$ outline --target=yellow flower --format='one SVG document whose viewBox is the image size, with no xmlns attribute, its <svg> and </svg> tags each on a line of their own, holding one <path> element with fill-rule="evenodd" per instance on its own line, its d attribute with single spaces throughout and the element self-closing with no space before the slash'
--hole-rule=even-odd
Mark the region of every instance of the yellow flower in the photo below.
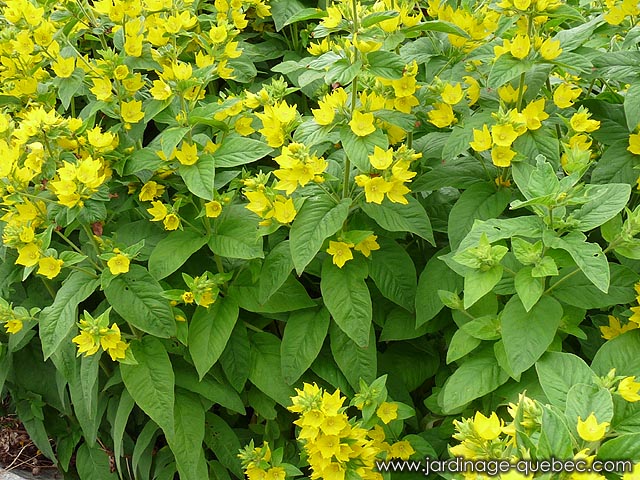
<svg viewBox="0 0 640 480">
<path fill-rule="evenodd" d="M 139 199 L 142 201 L 152 201 L 156 198 L 162 195 L 165 187 L 161 185 L 154 181 L 149 181 L 143 185 L 139 194 Z"/>
<path fill-rule="evenodd" d="M 415 76 L 404 76 L 399 79 L 391 81 L 391 84 L 394 90 L 395 97 L 404 97 L 409 96 L 414 94 L 417 88 Z"/>
<path fill-rule="evenodd" d="M 115 68 L 113 73 L 115 78 L 118 80 L 124 80 L 129 74 L 129 70 L 127 66 L 125 65 L 120 65 Z"/>
<path fill-rule="evenodd" d="M 387 424 L 398 417 L 397 411 L 398 407 L 397 403 L 383 402 L 376 411 L 376 415 L 383 421 L 383 423 Z"/>
<path fill-rule="evenodd" d="M 163 223 L 166 230 L 177 230 L 180 225 L 180 221 L 179 217 L 175 214 L 171 213 L 165 216 Z"/>
<path fill-rule="evenodd" d="M 207 217 L 212 218 L 216 218 L 221 214 L 222 210 L 222 205 L 216 200 L 205 203 L 205 212 Z"/>
<path fill-rule="evenodd" d="M 6 333 L 15 334 L 22 330 L 23 326 L 23 324 L 22 320 L 17 318 L 12 318 L 14 319 L 8 320 L 5 324 Z"/>
<path fill-rule="evenodd" d="M 454 123 L 456 119 L 452 108 L 449 104 L 443 103 L 435 103 L 433 109 L 428 112 L 429 122 L 433 124 L 439 128 L 443 128 L 449 126 Z"/>
<path fill-rule="evenodd" d="M 326 435 L 339 435 L 345 428 L 349 426 L 347 416 L 344 414 L 340 414 L 328 416 L 322 415 L 321 411 L 320 413 L 323 418 L 322 422 L 318 425 L 321 431 Z"/>
<path fill-rule="evenodd" d="M 93 78 L 93 87 L 89 90 L 96 96 L 98 100 L 103 101 L 107 101 L 111 98 L 112 94 L 112 85 L 110 79 L 106 78 Z"/>
<path fill-rule="evenodd" d="M 121 110 L 120 114 L 124 121 L 128 123 L 136 123 L 144 118 L 144 114 L 141 109 L 143 102 L 134 100 L 129 102 L 122 102 L 121 106 Z"/>
<path fill-rule="evenodd" d="M 537 100 L 530 103 L 523 109 L 522 113 L 526 119 L 526 123 L 527 129 L 532 130 L 537 130 L 542 126 L 541 122 L 550 116 L 544 111 L 545 105 L 545 98 L 541 98 Z"/>
<path fill-rule="evenodd" d="M 153 80 L 153 87 L 149 91 L 155 100 L 162 101 L 168 99 L 172 95 L 172 91 L 169 85 L 162 80 Z"/>
<path fill-rule="evenodd" d="M 273 204 L 273 217 L 279 222 L 283 224 L 287 224 L 294 220 L 297 213 L 291 198 L 285 199 L 285 197 L 279 196 L 275 200 Z"/>
<path fill-rule="evenodd" d="M 403 181 L 392 177 L 392 181 L 388 182 L 389 188 L 386 194 L 387 198 L 393 203 L 408 204 L 408 200 L 404 196 L 409 193 L 410 189 L 405 186 Z"/>
<path fill-rule="evenodd" d="M 489 417 L 485 417 L 481 412 L 476 412 L 474 417 L 473 424 L 475 430 L 479 436 L 486 440 L 493 440 L 499 437 L 502 430 L 503 423 L 494 411 Z"/>
<path fill-rule="evenodd" d="M 286 473 L 283 467 L 270 467 L 266 472 L 266 476 L 265 474 L 264 480 L 285 480 L 286 476 Z"/>
<path fill-rule="evenodd" d="M 113 362 L 119 359 L 124 359 L 126 356 L 126 350 L 129 346 L 128 344 L 122 341 L 118 341 L 115 345 L 107 349 L 107 352 L 110 356 Z"/>
<path fill-rule="evenodd" d="M 640 480 L 640 462 L 636 463 L 635 462 L 632 472 L 627 472 L 623 474 L 622 480 Z"/>
<path fill-rule="evenodd" d="M 635 381 L 635 377 L 626 377 L 619 382 L 618 388 L 618 392 L 626 401 L 631 402 L 635 402 L 640 401 L 640 383 Z"/>
<path fill-rule="evenodd" d="M 59 58 L 52 66 L 54 72 L 58 77 L 62 78 L 66 78 L 71 77 L 75 69 L 75 57 L 71 57 L 67 58 Z"/>
<path fill-rule="evenodd" d="M 384 198 L 384 195 L 391 189 L 391 184 L 382 177 L 378 176 L 372 178 L 367 175 L 359 175 L 355 177 L 355 179 L 357 185 L 364 188 L 366 201 L 368 203 L 372 203 L 381 204 Z"/>
<path fill-rule="evenodd" d="M 175 151 L 175 155 L 179 162 L 184 165 L 194 165 L 198 161 L 197 146 L 195 143 L 191 144 L 185 141 L 182 144 L 181 149 Z"/>
<path fill-rule="evenodd" d="M 577 432 L 582 439 L 588 442 L 595 442 L 601 440 L 604 436 L 609 425 L 609 422 L 598 423 L 594 413 L 592 412 L 587 419 L 583 421 L 581 417 L 578 417 L 577 428 Z"/>
<path fill-rule="evenodd" d="M 573 130 L 577 132 L 585 132 L 589 133 L 598 129 L 600 125 L 599 121 L 590 119 L 591 114 L 588 110 L 584 110 L 581 108 L 578 112 L 573 115 L 570 120 L 570 124 Z"/>
<path fill-rule="evenodd" d="M 466 93 L 468 100 L 470 106 L 474 105 L 480 98 L 480 90 L 481 92 L 480 86 L 476 79 L 470 76 L 464 76 L 463 79 L 468 86 L 465 93 Z"/>
<path fill-rule="evenodd" d="M 390 446 L 389 455 L 393 458 L 399 458 L 403 460 L 408 460 L 411 455 L 415 453 L 415 451 L 409 442 L 405 440 L 397 442 Z"/>
<path fill-rule="evenodd" d="M 374 117 L 372 113 L 363 113 L 357 110 L 353 112 L 351 122 L 350 120 L 349 125 L 354 134 L 358 136 L 367 136 L 375 131 L 374 121 Z"/>
<path fill-rule="evenodd" d="M 367 237 L 367 238 L 355 245 L 354 249 L 361 252 L 365 257 L 369 257 L 372 251 L 379 250 L 380 247 L 376 240 L 377 240 L 377 235 L 371 235 Z"/>
<path fill-rule="evenodd" d="M 166 206 L 162 202 L 158 201 L 153 201 L 151 208 L 146 211 L 154 217 L 150 221 L 162 221 L 167 215 L 168 211 Z"/>
<path fill-rule="evenodd" d="M 515 140 L 518 136 L 517 132 L 514 128 L 512 124 L 504 124 L 502 125 L 496 125 L 492 126 L 491 131 L 492 140 L 495 145 L 503 147 L 510 147 Z"/>
<path fill-rule="evenodd" d="M 390 166 L 393 161 L 393 150 L 394 149 L 390 148 L 386 151 L 376 145 L 374 148 L 374 153 L 368 157 L 371 164 L 375 169 L 382 170 L 386 170 Z"/>
<path fill-rule="evenodd" d="M 629 139 L 629 145 L 626 149 L 633 154 L 638 155 L 640 155 L 640 133 L 633 133 L 635 134 L 630 134 Z"/>
<path fill-rule="evenodd" d="M 329 247 L 326 251 L 333 256 L 332 262 L 340 268 L 342 268 L 347 261 L 353 259 L 353 255 L 350 249 L 354 247 L 352 243 L 329 241 Z"/>
<path fill-rule="evenodd" d="M 582 92 L 581 88 L 569 83 L 563 83 L 554 90 L 553 96 L 553 100 L 556 106 L 560 108 L 567 108 L 573 105 L 575 100 L 579 97 Z"/>
<path fill-rule="evenodd" d="M 491 151 L 492 162 L 495 166 L 502 167 L 508 167 L 511 165 L 511 161 L 516 153 L 508 147 L 494 145 Z"/>
<path fill-rule="evenodd" d="M 508 83 L 498 88 L 498 94 L 501 99 L 506 103 L 515 103 L 517 100 L 519 92 L 519 88 L 515 88 L 509 83 Z M 525 84 L 523 92 L 526 91 L 526 86 Z"/>
<path fill-rule="evenodd" d="M 40 249 L 35 243 L 30 243 L 18 249 L 18 257 L 15 262 L 16 265 L 22 265 L 26 267 L 32 267 L 36 265 L 41 255 Z"/>
<path fill-rule="evenodd" d="M 519 34 L 513 40 L 511 44 L 510 51 L 513 57 L 520 59 L 524 59 L 529 53 L 530 49 L 530 40 L 528 36 Z"/>
<path fill-rule="evenodd" d="M 461 101 L 464 95 L 461 84 L 457 83 L 454 85 L 447 83 L 444 88 L 441 95 L 442 100 L 447 104 L 451 105 L 455 105 Z"/>
<path fill-rule="evenodd" d="M 340 454 L 340 437 L 336 435 L 327 435 L 319 434 L 314 444 L 321 456 L 325 459 L 331 459 L 332 457 Z"/>
<path fill-rule="evenodd" d="M 413 95 L 403 97 L 399 97 L 394 99 L 394 108 L 399 111 L 403 113 L 411 113 L 412 107 L 419 105 L 419 100 Z"/>
<path fill-rule="evenodd" d="M 107 261 L 107 266 L 109 267 L 110 271 L 113 275 L 117 275 L 123 273 L 127 273 L 129 270 L 130 262 L 129 258 L 122 254 L 118 254 Z"/>
<path fill-rule="evenodd" d="M 608 317 L 609 322 L 609 326 L 600 326 L 601 333 L 603 339 L 610 340 L 630 330 L 636 329 L 640 326 L 632 322 L 622 326 L 618 318 L 610 314 Z"/>
<path fill-rule="evenodd" d="M 55 278 L 59 274 L 64 263 L 62 260 L 53 257 L 47 256 L 38 260 L 38 264 L 39 268 L 37 273 L 51 279 Z"/>
<path fill-rule="evenodd" d="M 560 41 L 551 39 L 552 38 L 547 38 L 542 44 L 540 48 L 540 54 L 544 59 L 549 60 L 553 60 L 559 56 L 562 52 L 562 48 L 560 48 Z"/>
<path fill-rule="evenodd" d="M 474 151 L 479 152 L 487 150 L 491 148 L 492 144 L 492 139 L 491 134 L 486 124 L 484 124 L 481 130 L 473 129 L 473 134 L 474 140 L 470 144 L 470 145 Z"/>
<path fill-rule="evenodd" d="M 83 353 L 88 356 L 95 354 L 98 350 L 100 346 L 93 335 L 89 332 L 82 330 L 80 334 L 73 338 L 72 342 L 78 344 L 78 353 L 79 355 Z"/>
</svg>

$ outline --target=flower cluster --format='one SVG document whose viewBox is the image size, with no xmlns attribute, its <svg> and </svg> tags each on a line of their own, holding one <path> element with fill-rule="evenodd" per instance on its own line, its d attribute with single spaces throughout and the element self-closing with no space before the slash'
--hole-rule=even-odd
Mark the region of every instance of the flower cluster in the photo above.
<svg viewBox="0 0 640 480">
<path fill-rule="evenodd" d="M 310 154 L 309 149 L 306 145 L 298 143 L 291 143 L 287 146 L 284 146 L 280 155 L 274 159 L 278 164 L 280 168 L 274 171 L 274 174 L 279 180 L 275 187 L 278 190 L 284 190 L 287 195 L 291 195 L 299 186 L 303 187 L 312 181 L 321 184 L 324 180 L 323 174 L 327 168 L 327 162 L 321 157 Z"/>
<path fill-rule="evenodd" d="M 375 470 L 375 459 L 379 457 L 408 459 L 415 452 L 410 443 L 404 439 L 391 445 L 385 441 L 385 428 L 379 422 L 385 426 L 391 422 L 400 419 L 398 412 L 398 404 L 381 399 L 381 393 L 386 399 L 386 390 L 377 390 L 376 382 L 352 399 L 352 404 L 363 411 L 363 419 L 348 418 L 344 404 L 345 399 L 337 389 L 332 395 L 316 385 L 305 384 L 302 390 L 296 389 L 298 395 L 292 398 L 293 405 L 287 408 L 301 417 L 294 422 L 299 428 L 298 439 L 303 443 L 308 462 L 312 471 L 310 479 L 342 480 L 356 475 L 363 479 L 381 479 L 382 475 Z M 369 392 L 376 390 L 376 399 L 370 398 Z"/>
<path fill-rule="evenodd" d="M 380 246 L 377 242 L 377 236 L 367 231 L 352 231 L 344 232 L 338 236 L 336 241 L 330 240 L 326 252 L 332 255 L 332 262 L 340 268 L 342 268 L 346 262 L 353 259 L 353 254 L 352 249 L 359 252 L 367 258 L 370 256 L 372 251 L 379 250 Z"/>
<path fill-rule="evenodd" d="M 186 305 L 191 305 L 193 304 L 208 308 L 216 301 L 220 292 L 220 287 L 230 280 L 232 274 L 228 274 L 220 273 L 216 274 L 206 271 L 203 275 L 193 277 L 183 272 L 182 277 L 188 288 L 187 290 L 169 290 L 164 292 L 164 296 L 172 301 L 172 305 L 176 305 L 180 302 Z"/>
<path fill-rule="evenodd" d="M 378 172 L 367 174 L 362 174 L 355 177 L 356 184 L 364 189 L 366 202 L 371 203 L 381 204 L 385 196 L 390 202 L 405 204 L 409 203 L 405 197 L 410 191 L 405 185 L 417 174 L 410 170 L 411 162 L 420 158 L 422 155 L 402 145 L 396 150 L 390 148 L 386 151 L 377 146 L 374 147 L 374 153 L 368 157 L 371 165 Z"/>
<path fill-rule="evenodd" d="M 244 196 L 251 202 L 245 207 L 263 219 L 260 223 L 261 226 L 270 226 L 274 220 L 281 224 L 290 224 L 295 218 L 297 211 L 293 199 L 284 195 L 277 193 L 275 188 L 266 186 L 270 175 L 261 173 L 254 177 L 248 178 L 243 181 L 244 187 Z"/>
<path fill-rule="evenodd" d="M 24 323 L 32 319 L 34 315 L 36 315 L 39 309 L 35 308 L 30 312 L 25 308 L 20 306 L 14 308 L 13 305 L 8 302 L 4 299 L 0 297 L 0 322 L 4 327 L 7 333 L 11 334 L 15 334 L 21 331 L 24 327 Z"/>
<path fill-rule="evenodd" d="M 100 348 L 107 352 L 113 361 L 122 360 L 126 359 L 126 353 L 129 346 L 121 337 L 121 333 L 118 326 L 115 322 L 109 328 L 109 315 L 111 307 L 94 319 L 86 310 L 83 317 L 78 324 L 81 332 L 71 340 L 78 345 L 78 355 L 90 356 L 96 354 Z"/>
</svg>

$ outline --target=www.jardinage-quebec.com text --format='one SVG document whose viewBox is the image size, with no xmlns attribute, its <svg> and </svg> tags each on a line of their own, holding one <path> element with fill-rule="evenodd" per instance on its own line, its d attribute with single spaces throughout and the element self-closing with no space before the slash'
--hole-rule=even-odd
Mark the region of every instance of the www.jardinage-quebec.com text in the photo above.
<svg viewBox="0 0 640 480">
<path fill-rule="evenodd" d="M 571 460 L 563 460 L 552 458 L 541 460 L 521 460 L 514 462 L 505 459 L 499 460 L 470 460 L 459 457 L 445 460 L 433 459 L 426 457 L 424 461 L 376 461 L 376 467 L 379 472 L 420 472 L 425 475 L 441 473 L 457 473 L 470 472 L 481 473 L 492 476 L 507 472 L 514 469 L 524 475 L 535 474 L 570 472 L 585 473 L 624 473 L 633 471 L 633 460 L 594 460 L 590 462 L 581 459 Z"/>
</svg>

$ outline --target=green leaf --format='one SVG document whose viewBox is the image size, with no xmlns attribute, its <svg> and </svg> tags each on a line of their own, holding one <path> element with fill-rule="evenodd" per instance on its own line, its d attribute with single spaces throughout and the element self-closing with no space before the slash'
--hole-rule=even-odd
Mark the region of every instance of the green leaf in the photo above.
<svg viewBox="0 0 640 480">
<path fill-rule="evenodd" d="M 320 249 L 325 239 L 338 231 L 342 226 L 348 215 L 351 199 L 344 199 L 336 205 L 332 199 L 326 196 L 308 198 L 296 216 L 291 228 L 290 237 L 291 256 L 298 275 L 302 274 L 307 265 L 311 262 Z"/>
<path fill-rule="evenodd" d="M 583 360 L 577 356 L 569 353 L 559 352 L 547 352 L 536 362 L 535 367 L 542 389 L 552 405 L 564 411 L 567 397 L 569 391 L 572 386 L 579 383 L 587 384 L 591 384 L 595 376 L 595 374 Z"/>
<path fill-rule="evenodd" d="M 161 148 L 164 155 L 166 159 L 171 158 L 173 151 L 182 140 L 183 138 L 190 129 L 187 127 L 171 127 L 162 131 L 158 137 Z"/>
<path fill-rule="evenodd" d="M 385 199 L 380 205 L 371 203 L 362 203 L 361 207 L 364 212 L 379 224 L 383 228 L 389 231 L 396 232 L 409 232 L 417 235 L 426 240 L 433 245 L 435 245 L 430 221 L 426 212 L 420 203 L 414 197 L 406 197 L 408 204 L 404 205 L 397 203 L 393 203 Z"/>
<path fill-rule="evenodd" d="M 258 313 L 277 313 L 288 312 L 315 306 L 317 305 L 309 296 L 304 286 L 291 275 L 287 279 L 282 285 L 279 290 L 272 294 L 265 303 L 260 303 L 258 296 L 259 294 L 259 285 L 251 283 L 252 279 L 249 271 L 246 271 L 239 275 L 229 289 L 229 296 L 234 298 L 240 307 L 245 310 Z"/>
<path fill-rule="evenodd" d="M 542 406 L 542 420 L 540 436 L 538 441 L 537 458 L 556 458 L 566 460 L 572 459 L 574 455 L 572 445 L 572 439 L 571 434 L 566 424 L 566 420 L 563 415 L 557 412 L 552 408 L 548 406 Z"/>
<path fill-rule="evenodd" d="M 286 22 L 292 17 L 305 10 L 305 5 L 298 0 L 273 0 L 270 2 L 271 10 L 271 14 L 277 31 L 279 31 L 287 24 Z"/>
<path fill-rule="evenodd" d="M 438 403 L 445 412 L 454 412 L 473 400 L 492 392 L 507 381 L 509 377 L 500 367 L 491 349 L 486 349 L 476 354 L 468 357 L 465 361 L 446 381 L 438 398 Z"/>
<path fill-rule="evenodd" d="M 359 74 L 363 66 L 361 61 L 357 60 L 352 63 L 351 60 L 345 58 L 341 58 L 329 66 L 324 77 L 325 83 L 331 84 L 336 83 L 343 85 L 351 83 L 355 77 Z"/>
<path fill-rule="evenodd" d="M 281 367 L 281 358 L 280 353 L 281 349 L 280 340 L 272 334 L 261 332 L 252 335 L 250 339 L 251 345 L 251 351 L 250 355 L 251 363 L 251 367 L 249 375 L 249 380 L 260 390 L 284 407 L 291 405 L 290 397 L 296 394 L 294 389 L 286 383 L 283 377 Z"/>
<path fill-rule="evenodd" d="M 380 334 L 379 341 L 383 342 L 403 340 L 407 340 L 421 337 L 429 331 L 429 326 L 425 324 L 420 327 L 416 327 L 416 320 L 414 315 L 403 309 L 394 308 L 385 316 L 383 329 Z"/>
<path fill-rule="evenodd" d="M 124 319 L 143 331 L 162 338 L 168 338 L 175 335 L 176 329 L 174 317 L 168 301 L 162 298 L 163 289 L 144 267 L 131 264 L 129 272 L 116 276 L 105 289 L 105 294 L 108 301 L 117 313 Z"/>
<path fill-rule="evenodd" d="M 604 460 L 627 460 L 629 468 L 633 462 L 628 459 L 636 459 L 640 458 L 640 433 L 634 433 L 625 434 L 607 441 L 599 448 L 597 458 Z M 626 472 L 630 472 L 632 470 L 625 470 Z"/>
<path fill-rule="evenodd" d="M 102 418 L 102 414 L 98 412 L 98 386 L 99 366 L 100 356 L 96 355 L 91 357 L 83 357 L 79 362 L 75 362 L 75 371 L 69 380 L 69 391 L 75 414 L 82 429 L 84 437 L 88 445 L 92 448 L 95 443 L 99 426 Z"/>
<path fill-rule="evenodd" d="M 216 168 L 234 167 L 251 163 L 262 158 L 274 150 L 263 142 L 251 138 L 236 136 L 225 137 L 224 141 L 220 146 L 212 155 L 214 160 L 214 164 Z"/>
<path fill-rule="evenodd" d="M 368 347 L 363 347 L 355 343 L 333 322 L 330 328 L 330 336 L 331 352 L 336 363 L 354 390 L 358 391 L 360 387 L 360 378 L 368 384 L 372 383 L 376 379 L 377 373 L 377 353 L 374 330 L 370 327 L 367 340 Z"/>
<path fill-rule="evenodd" d="M 374 12 L 365 16 L 365 17 L 361 19 L 361 24 L 362 28 L 367 28 L 381 22 L 398 16 L 398 12 L 391 10 L 386 11 L 382 11 Z M 372 53 L 377 53 L 376 51 Z"/>
<path fill-rule="evenodd" d="M 230 383 L 237 392 L 242 392 L 245 384 L 249 376 L 250 368 L 250 346 L 246 327 L 243 322 L 237 322 L 224 350 L 219 360 L 226 377 Z"/>
<path fill-rule="evenodd" d="M 126 389 L 121 394 L 112 428 L 112 434 L 114 449 L 114 455 L 118 472 L 122 472 L 121 467 L 121 458 L 123 455 L 123 438 L 128 419 L 135 404 L 133 399 Z"/>
<path fill-rule="evenodd" d="M 416 328 L 433 319 L 442 309 L 444 305 L 438 294 L 438 290 L 444 290 L 457 293 L 462 289 L 463 282 L 462 278 L 450 269 L 442 260 L 437 257 L 446 252 L 442 250 L 435 254 L 430 258 L 420 276 L 417 287 L 415 300 L 416 322 Z"/>
<path fill-rule="evenodd" d="M 189 351 L 201 380 L 205 375 L 218 360 L 225 348 L 238 318 L 239 312 L 238 306 L 234 300 L 227 297 L 220 297 L 210 308 L 197 307 L 189 326 L 189 335 L 188 339 Z"/>
<path fill-rule="evenodd" d="M 223 208 L 223 213 L 213 223 L 213 232 L 209 239 L 208 244 L 212 252 L 223 257 L 244 259 L 263 258 L 262 240 L 258 233 L 258 226 L 254 214 L 250 212 L 242 205 L 237 204 Z"/>
<path fill-rule="evenodd" d="M 508 54 L 504 54 L 496 60 L 491 69 L 487 83 L 487 88 L 496 89 L 501 86 L 522 74 L 532 69 L 533 65 L 530 61 L 525 61 L 517 59 Z"/>
<path fill-rule="evenodd" d="M 496 189 L 495 184 L 479 183 L 471 186 L 463 192 L 449 214 L 448 233 L 452 250 L 457 249 L 461 242 L 472 229 L 475 220 L 484 220 L 493 219 L 497 217 L 502 213 L 509 203 L 511 196 L 510 191 L 506 189 Z"/>
<path fill-rule="evenodd" d="M 634 168 L 640 164 L 640 157 L 631 153 L 627 149 L 628 145 L 628 139 L 624 139 L 615 142 L 605 150 L 601 157 L 597 162 L 591 177 L 591 181 L 598 184 L 619 183 L 626 183 L 633 186 L 635 185 L 638 177 L 638 173 Z"/>
<path fill-rule="evenodd" d="M 340 129 L 340 139 L 346 154 L 350 161 L 354 165 L 362 172 L 367 172 L 371 171 L 371 166 L 368 157 L 374 153 L 374 147 L 377 146 L 385 150 L 388 148 L 388 137 L 380 128 L 372 133 L 363 137 L 355 135 L 348 125 Z"/>
<path fill-rule="evenodd" d="M 283 26 L 285 26 L 302 21 L 318 19 L 323 18 L 327 16 L 327 11 L 316 8 L 305 8 L 299 11 L 295 14 L 291 16 L 284 22 Z"/>
<path fill-rule="evenodd" d="M 525 371 L 530 367 L 542 356 L 553 340 L 562 318 L 563 313 L 562 306 L 554 299 L 550 297 L 542 297 L 531 310 L 527 312 L 518 296 L 513 296 L 504 308 L 501 317 L 501 331 L 506 355 L 513 372 L 517 375 Z M 523 332 L 528 332 L 524 336 Z"/>
<path fill-rule="evenodd" d="M 261 271 L 259 281 L 259 298 L 260 303 L 264 303 L 277 291 L 278 291 L 287 279 L 294 268 L 293 261 L 291 257 L 290 242 L 286 240 L 278 243 L 269 253 L 264 261 Z"/>
<path fill-rule="evenodd" d="M 211 155 L 201 155 L 196 163 L 192 165 L 180 165 L 179 172 L 190 192 L 197 196 L 206 200 L 213 200 L 215 188 L 215 172 L 214 157 Z"/>
<path fill-rule="evenodd" d="M 58 349 L 62 341 L 66 338 L 78 319 L 78 305 L 92 294 L 100 284 L 99 279 L 80 271 L 75 271 L 70 274 L 56 294 L 56 297 L 52 305 L 44 309 L 40 314 L 39 323 L 40 338 L 45 361 Z"/>
<path fill-rule="evenodd" d="M 193 366 L 184 361 L 174 359 L 173 365 L 176 379 L 176 386 L 189 391 L 199 394 L 202 398 L 226 408 L 244 415 L 245 413 L 244 403 L 236 391 L 228 385 L 218 380 L 211 375 L 206 375 L 203 379 L 199 379 L 198 375 Z M 249 353 L 247 348 L 247 354 L 246 361 L 248 362 Z"/>
<path fill-rule="evenodd" d="M 80 480 L 113 480 L 118 479 L 118 475 L 110 470 L 110 460 L 106 451 L 98 447 L 90 447 L 86 444 L 81 444 L 76 455 L 76 466 Z"/>
<path fill-rule="evenodd" d="M 460 329 L 455 332 L 447 348 L 446 363 L 448 364 L 457 360 L 458 360 L 471 352 L 481 344 L 481 340 L 474 337 L 465 332 L 464 330 Z"/>
<path fill-rule="evenodd" d="M 291 313 L 286 323 L 281 345 L 281 367 L 284 380 L 290 385 L 294 384 L 311 365 L 320 352 L 329 327 L 329 312 L 324 308 L 318 309 L 308 309 L 296 311 Z"/>
<path fill-rule="evenodd" d="M 625 207 L 629 199 L 631 192 L 631 186 L 627 184 L 609 184 L 605 185 L 587 185 L 585 194 L 590 200 L 578 209 L 572 212 L 569 218 L 578 221 L 576 228 L 581 231 L 585 232 L 593 229 L 605 223 L 612 218 Z"/>
<path fill-rule="evenodd" d="M 628 88 L 625 97 L 624 104 L 625 118 L 626 116 L 628 130 L 633 133 L 640 123 L 640 82 L 638 82 L 633 84 Z"/>
<path fill-rule="evenodd" d="M 591 367 L 596 374 L 600 376 L 605 376 L 612 368 L 616 368 L 616 375 L 631 376 L 636 376 L 640 377 L 640 357 L 637 352 L 640 351 L 640 330 L 632 330 L 606 342 L 598 351 L 594 357 Z"/>
<path fill-rule="evenodd" d="M 201 402 L 198 397 L 190 393 L 178 390 L 175 397 L 174 414 L 174 433 L 166 436 L 167 441 L 175 457 L 178 470 L 181 478 L 190 479 L 203 479 L 208 477 L 208 470 L 202 446 L 205 432 L 205 413 Z"/>
<path fill-rule="evenodd" d="M 593 413 L 599 423 L 606 422 L 610 422 L 613 416 L 613 405 L 611 392 L 605 388 L 596 385 L 580 384 L 575 384 L 569 390 L 567 396 L 565 413 L 567 420 L 569 426 L 574 433 L 577 433 L 576 428 L 579 416 L 584 421 Z"/>
<path fill-rule="evenodd" d="M 498 316 L 490 314 L 478 317 L 464 324 L 460 325 L 461 330 L 474 337 L 481 340 L 496 340 L 500 339 L 500 325 Z"/>
<path fill-rule="evenodd" d="M 567 251 L 588 279 L 602 292 L 607 293 L 610 282 L 610 274 L 609 265 L 606 256 L 598 244 L 586 242 L 586 237 L 580 232 L 571 232 L 563 237 L 554 237 L 548 230 L 543 237 L 543 241 L 548 247 L 561 249 Z"/>
<path fill-rule="evenodd" d="M 369 63 L 368 68 L 369 72 L 375 76 L 390 79 L 398 79 L 402 77 L 402 74 L 405 67 L 405 63 L 399 55 L 385 50 L 378 50 L 378 51 L 367 53 L 367 59 Z"/>
<path fill-rule="evenodd" d="M 581 272 L 574 274 L 574 268 L 561 269 L 560 276 L 551 279 L 550 286 L 553 296 L 565 303 L 581 308 L 592 309 L 609 307 L 615 305 L 632 303 L 636 295 L 633 285 L 639 280 L 638 274 L 628 268 L 618 264 L 609 264 L 611 274 L 608 292 L 604 293 L 593 285 L 591 281 Z M 568 275 L 572 277 L 565 279 Z"/>
<path fill-rule="evenodd" d="M 76 68 L 70 77 L 66 78 L 61 78 L 59 77 L 54 80 L 54 83 L 57 83 L 58 91 L 58 97 L 60 98 L 62 106 L 65 110 L 69 108 L 73 96 L 81 89 L 85 75 L 83 68 Z"/>
<path fill-rule="evenodd" d="M 169 233 L 156 245 L 151 254 L 149 260 L 149 272 L 155 279 L 159 280 L 168 276 L 177 270 L 195 253 L 207 243 L 208 237 L 196 231 L 189 229 L 179 230 Z"/>
<path fill-rule="evenodd" d="M 218 460 L 238 478 L 243 478 L 243 474 L 239 458 L 237 456 L 241 446 L 239 439 L 233 429 L 220 417 L 208 411 L 206 417 L 205 443 L 211 450 L 215 452 Z M 193 477 L 193 479 L 210 478 L 207 476 L 203 477 Z"/>
<path fill-rule="evenodd" d="M 465 38 L 469 38 L 469 34 L 453 23 L 437 20 L 433 20 L 429 21 L 424 21 L 414 26 L 405 29 L 406 34 L 411 34 L 424 31 L 434 31 L 452 34 Z"/>
<path fill-rule="evenodd" d="M 409 311 L 413 311 L 416 300 L 416 271 L 413 261 L 404 248 L 393 240 L 385 238 L 379 238 L 380 250 L 371 253 L 369 274 L 382 294 L 387 298 Z"/>
<path fill-rule="evenodd" d="M 321 281 L 321 290 L 324 303 L 339 327 L 360 347 L 366 347 L 369 341 L 372 318 L 372 305 L 370 293 L 366 284 L 367 270 L 366 265 L 359 263 L 354 260 L 348 261 L 341 269 L 333 264 L 331 258 L 327 257 L 323 263 Z"/>
<path fill-rule="evenodd" d="M 486 235 L 490 243 L 515 236 L 519 236 L 535 238 L 541 236 L 543 231 L 543 224 L 541 219 L 536 216 L 524 216 L 520 217 L 505 219 L 493 219 L 482 222 L 476 222 L 469 233 L 460 244 L 458 249 L 462 251 L 467 248 L 477 246 L 483 234 Z"/>
<path fill-rule="evenodd" d="M 171 435 L 174 431 L 174 389 L 175 379 L 173 369 L 166 350 L 162 343 L 157 338 L 150 336 L 145 336 L 138 342 L 132 342 L 130 347 L 138 363 L 137 365 L 121 364 L 120 369 L 124 385 L 139 407 L 157 424 L 162 428 L 166 435 Z"/>
<path fill-rule="evenodd" d="M 531 309 L 538 301 L 542 295 L 544 290 L 544 280 L 536 277 L 532 277 L 532 267 L 528 266 L 523 268 L 518 271 L 515 277 L 515 289 L 526 311 L 529 312 Z"/>
<path fill-rule="evenodd" d="M 500 265 L 496 265 L 487 271 L 473 270 L 466 274 L 464 278 L 464 308 L 467 309 L 473 305 L 495 287 L 501 279 L 503 274 L 503 267 Z"/>
</svg>

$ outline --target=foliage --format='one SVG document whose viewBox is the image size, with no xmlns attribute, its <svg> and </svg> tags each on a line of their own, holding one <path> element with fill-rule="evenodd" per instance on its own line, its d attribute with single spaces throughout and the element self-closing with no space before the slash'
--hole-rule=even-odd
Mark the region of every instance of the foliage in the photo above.
<svg viewBox="0 0 640 480">
<path fill-rule="evenodd" d="M 242 478 L 279 479 L 301 475 L 338 480 L 387 477 L 374 468 L 376 460 L 434 457 L 640 459 L 638 422 L 640 323 L 640 209 L 636 187 L 640 155 L 637 4 L 541 0 L 439 2 L 344 0 L 333 3 L 292 0 L 109 0 L 89 1 L 7 0 L 0 7 L 0 229 L 2 233 L 0 275 L 0 382 L 35 444 L 70 478 Z"/>
</svg>

